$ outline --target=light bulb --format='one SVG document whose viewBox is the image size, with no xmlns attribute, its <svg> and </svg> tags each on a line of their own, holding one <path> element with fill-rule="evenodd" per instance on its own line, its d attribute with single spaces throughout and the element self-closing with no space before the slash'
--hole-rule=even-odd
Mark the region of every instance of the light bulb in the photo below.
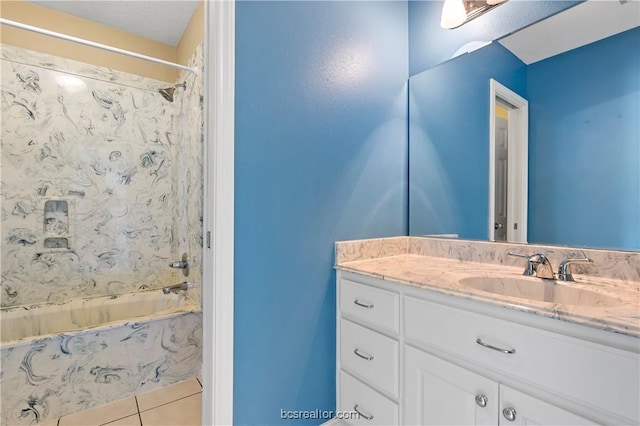
<svg viewBox="0 0 640 426">
<path fill-rule="evenodd" d="M 441 27 L 449 29 L 457 27 L 461 25 L 466 21 L 467 17 L 464 5 L 462 0 L 445 0 L 443 7 L 441 19 Z"/>
</svg>

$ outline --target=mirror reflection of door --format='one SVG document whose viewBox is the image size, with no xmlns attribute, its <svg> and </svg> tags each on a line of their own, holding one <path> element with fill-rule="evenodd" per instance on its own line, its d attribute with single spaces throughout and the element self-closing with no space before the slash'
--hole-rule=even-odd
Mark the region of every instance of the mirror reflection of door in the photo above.
<svg viewBox="0 0 640 426">
<path fill-rule="evenodd" d="M 507 241 L 507 215 L 508 205 L 507 201 L 508 187 L 508 108 L 500 99 L 496 99 L 496 104 L 495 125 L 496 131 L 495 160 L 495 212 L 494 237 L 495 241 Z"/>
<path fill-rule="evenodd" d="M 528 167 L 528 101 L 494 79 L 490 79 L 490 111 L 489 122 L 490 126 L 489 145 L 490 151 L 489 160 L 489 222 L 488 237 L 490 241 L 503 241 L 527 243 Z"/>
</svg>

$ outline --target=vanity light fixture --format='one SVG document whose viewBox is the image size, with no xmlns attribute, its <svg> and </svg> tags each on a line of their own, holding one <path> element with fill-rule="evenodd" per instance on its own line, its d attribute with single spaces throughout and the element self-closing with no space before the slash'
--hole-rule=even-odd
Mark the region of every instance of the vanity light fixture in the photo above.
<svg viewBox="0 0 640 426">
<path fill-rule="evenodd" d="M 442 11 L 441 20 L 441 28 L 454 29 L 472 20 L 505 2 L 509 0 L 445 0 Z"/>
</svg>

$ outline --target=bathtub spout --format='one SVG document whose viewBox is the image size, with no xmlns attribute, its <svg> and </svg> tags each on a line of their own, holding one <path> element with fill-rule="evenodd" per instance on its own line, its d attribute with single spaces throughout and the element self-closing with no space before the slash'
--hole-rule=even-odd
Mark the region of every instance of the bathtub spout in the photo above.
<svg viewBox="0 0 640 426">
<path fill-rule="evenodd" d="M 162 288 L 162 290 L 164 294 L 168 294 L 172 292 L 177 294 L 180 291 L 185 291 L 194 285 L 192 285 L 186 281 L 179 284 L 174 285 Z"/>
</svg>

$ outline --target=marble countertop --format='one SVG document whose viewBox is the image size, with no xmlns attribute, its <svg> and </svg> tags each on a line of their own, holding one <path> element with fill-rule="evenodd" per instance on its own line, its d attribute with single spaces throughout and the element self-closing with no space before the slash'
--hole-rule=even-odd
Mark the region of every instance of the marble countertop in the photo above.
<svg viewBox="0 0 640 426">
<path fill-rule="evenodd" d="M 413 254 L 395 254 L 359 260 L 338 259 L 336 269 L 358 273 L 373 277 L 478 301 L 538 315 L 581 324 L 628 335 L 640 337 L 640 282 L 603 277 L 596 277 L 574 274 L 576 282 L 559 282 L 558 286 L 569 286 L 586 290 L 598 294 L 590 296 L 606 298 L 610 303 L 604 304 L 613 306 L 580 306 L 546 302 L 496 294 L 473 289 L 460 283 L 462 279 L 474 277 L 512 278 L 520 280 L 531 280 L 535 283 L 542 283 L 546 281 L 533 277 L 524 277 L 522 267 L 473 262 L 464 262 L 459 260 Z"/>
</svg>

